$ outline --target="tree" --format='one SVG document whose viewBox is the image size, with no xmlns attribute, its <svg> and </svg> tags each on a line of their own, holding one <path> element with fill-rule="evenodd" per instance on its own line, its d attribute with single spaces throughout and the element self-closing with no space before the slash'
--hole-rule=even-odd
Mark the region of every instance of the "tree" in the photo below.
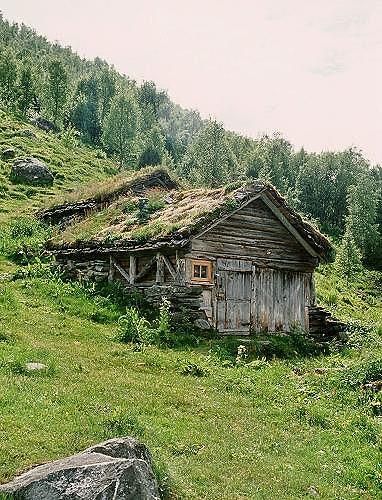
<svg viewBox="0 0 382 500">
<path fill-rule="evenodd" d="M 21 113 L 25 117 L 35 101 L 35 92 L 34 87 L 33 76 L 31 66 L 27 63 L 22 67 L 20 75 L 19 92 L 18 104 Z"/>
<path fill-rule="evenodd" d="M 238 162 L 228 143 L 225 131 L 222 125 L 215 121 L 209 121 L 188 148 L 179 172 L 189 178 L 193 183 L 215 187 L 220 186 L 234 177 L 233 172 L 237 176 Z"/>
<path fill-rule="evenodd" d="M 110 111 L 106 118 L 103 135 L 103 142 L 110 151 L 116 153 L 118 156 L 121 167 L 125 167 L 128 161 L 135 161 L 137 145 L 136 144 L 137 132 L 139 128 L 139 109 L 135 97 L 130 93 L 123 92 L 116 95 L 112 101 Z"/>
<path fill-rule="evenodd" d="M 101 130 L 100 103 L 100 94 L 99 83 L 95 75 L 82 79 L 77 86 L 76 95 L 76 103 L 71 113 L 71 121 L 75 126 L 83 135 L 86 140 L 94 144 L 98 143 L 101 137 L 102 129 Z"/>
<path fill-rule="evenodd" d="M 356 244 L 355 240 L 350 228 L 349 227 L 346 231 L 336 255 L 335 266 L 339 274 L 346 278 L 347 281 L 350 281 L 356 274 L 362 270 L 361 253 L 359 249 Z"/>
<path fill-rule="evenodd" d="M 145 146 L 140 156 L 138 164 L 140 168 L 149 165 L 157 165 L 161 163 L 164 155 L 165 149 L 165 140 L 159 126 L 155 126 L 149 131 L 147 140 L 145 142 Z"/>
<path fill-rule="evenodd" d="M 0 61 L 0 96 L 1 100 L 8 108 L 12 108 L 14 104 L 16 95 L 17 65 L 17 63 L 13 53 L 11 50 L 5 50 L 1 52 Z"/>
<path fill-rule="evenodd" d="M 99 76 L 100 107 L 101 109 L 100 116 L 101 114 L 101 124 L 103 122 L 110 109 L 111 101 L 114 96 L 116 92 L 116 81 L 115 74 L 111 71 L 107 69 L 104 69 Z"/>
<path fill-rule="evenodd" d="M 58 120 L 62 117 L 64 109 L 68 96 L 68 74 L 62 62 L 57 60 L 51 62 L 48 68 L 48 93 L 49 107 L 53 118 L 53 122 L 57 125 Z"/>
<path fill-rule="evenodd" d="M 297 174 L 291 170 L 291 165 L 292 145 L 277 132 L 271 136 L 265 135 L 258 140 L 252 150 L 252 156 L 247 167 L 247 175 L 254 177 L 258 177 L 273 184 L 284 193 L 293 185 Z"/>
<path fill-rule="evenodd" d="M 295 187 L 295 196 L 299 201 L 299 210 L 312 217 L 319 220 L 324 231 L 335 236 L 339 236 L 344 233 L 348 208 L 347 197 L 349 187 L 357 182 L 359 176 L 368 170 L 369 165 L 360 152 L 353 148 L 340 152 L 326 152 L 319 154 L 311 154 L 303 159 L 304 163 L 300 167 Z"/>
<path fill-rule="evenodd" d="M 366 260 L 368 256 L 372 254 L 379 238 L 378 227 L 376 223 L 377 210 L 380 194 L 380 188 L 368 171 L 360 177 L 357 183 L 349 188 L 348 201 L 348 212 L 346 220 L 346 225 L 351 231 L 354 237 L 354 241 L 360 250 L 364 260 Z"/>
</svg>

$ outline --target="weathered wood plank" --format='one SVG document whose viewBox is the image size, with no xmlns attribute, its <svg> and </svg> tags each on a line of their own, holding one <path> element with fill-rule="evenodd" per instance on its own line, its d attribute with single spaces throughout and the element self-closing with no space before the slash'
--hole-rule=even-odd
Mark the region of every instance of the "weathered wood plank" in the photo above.
<svg viewBox="0 0 382 500">
<path fill-rule="evenodd" d="M 138 281 L 148 273 L 155 263 L 156 261 L 156 256 L 153 256 L 147 264 L 146 263 L 137 275 L 136 274 L 135 281 Z"/>
<path fill-rule="evenodd" d="M 173 279 L 176 279 L 177 275 L 177 274 L 172 264 L 168 258 L 164 255 L 162 255 L 162 258 L 164 263 L 167 268 Z"/>
<path fill-rule="evenodd" d="M 129 282 L 130 282 L 130 277 L 127 271 L 118 263 L 114 257 L 111 257 L 111 261 L 110 262 L 113 267 L 118 270 L 119 273 Z"/>
<path fill-rule="evenodd" d="M 156 282 L 159 283 L 163 283 L 164 281 L 164 263 L 162 254 L 158 252 L 156 255 L 156 267 L 157 265 L 156 272 Z"/>
<path fill-rule="evenodd" d="M 136 257 L 134 254 L 130 254 L 129 259 L 129 268 L 130 284 L 134 284 L 136 276 Z"/>
</svg>

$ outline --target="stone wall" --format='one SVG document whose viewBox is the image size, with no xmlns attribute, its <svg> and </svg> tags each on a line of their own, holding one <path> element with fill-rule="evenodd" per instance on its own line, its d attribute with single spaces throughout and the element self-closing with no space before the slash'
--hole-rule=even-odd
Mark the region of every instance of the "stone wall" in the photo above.
<svg viewBox="0 0 382 500">
<path fill-rule="evenodd" d="M 205 312 L 201 309 L 203 302 L 202 293 L 204 289 L 200 286 L 191 286 L 175 284 L 171 285 L 154 285 L 143 290 L 142 290 L 148 301 L 158 308 L 162 303 L 164 298 L 170 302 L 172 311 L 175 317 L 178 316 L 193 322 L 198 328 L 206 329 L 210 328 Z"/>
<path fill-rule="evenodd" d="M 71 278 L 81 281 L 94 281 L 98 282 L 108 280 L 110 266 L 109 259 L 99 259 L 84 261 L 80 261 L 68 259 L 64 261 L 59 261 L 58 263 Z"/>
</svg>

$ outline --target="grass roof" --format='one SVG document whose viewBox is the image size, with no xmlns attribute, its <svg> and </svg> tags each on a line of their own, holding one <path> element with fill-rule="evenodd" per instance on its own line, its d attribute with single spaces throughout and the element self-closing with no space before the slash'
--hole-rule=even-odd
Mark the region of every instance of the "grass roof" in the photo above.
<svg viewBox="0 0 382 500">
<path fill-rule="evenodd" d="M 169 191 L 163 188 L 153 188 L 145 192 L 144 197 L 146 201 L 142 207 L 142 196 L 131 194 L 120 197 L 101 210 L 95 211 L 82 220 L 76 221 L 56 236 L 54 240 L 56 244 L 65 243 L 76 243 L 89 241 L 96 242 L 109 242 L 118 240 L 144 242 L 155 239 L 171 236 L 176 236 L 180 237 L 189 235 L 193 228 L 205 221 L 208 216 L 213 218 L 217 211 L 235 203 L 234 196 L 228 196 L 224 189 L 209 190 L 205 189 L 193 189 L 180 191 L 174 190 Z"/>
<path fill-rule="evenodd" d="M 322 256 L 328 253 L 331 247 L 330 243 L 322 234 L 287 205 L 286 201 L 274 187 L 259 181 L 245 185 L 231 191 L 224 187 L 217 189 L 173 189 L 176 184 L 169 176 L 168 172 L 162 169 L 150 169 L 128 178 L 118 179 L 109 186 L 107 190 L 92 189 L 84 192 L 104 193 L 101 204 L 81 217 L 75 218 L 62 231 L 58 231 L 50 244 L 50 248 L 65 250 L 104 247 L 129 247 L 153 244 L 166 241 L 172 244 L 184 241 L 221 217 L 228 214 L 247 202 L 257 194 L 265 193 L 305 240 Z M 153 178 L 162 180 L 159 184 L 151 182 Z M 66 205 L 61 205 L 58 209 L 64 210 Z M 88 204 L 91 200 L 81 201 Z"/>
</svg>

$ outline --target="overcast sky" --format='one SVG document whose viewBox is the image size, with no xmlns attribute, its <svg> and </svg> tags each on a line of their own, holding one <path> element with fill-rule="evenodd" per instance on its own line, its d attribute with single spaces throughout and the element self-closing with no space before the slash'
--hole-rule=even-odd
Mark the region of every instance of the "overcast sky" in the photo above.
<svg viewBox="0 0 382 500">
<path fill-rule="evenodd" d="M 358 145 L 373 162 L 382 162 L 382 0 L 64 0 L 0 0 L 0 8 L 7 19 L 25 23 L 50 39 L 70 46 L 81 55 L 91 58 L 98 56 L 113 64 L 120 71 L 137 80 L 154 80 L 159 87 L 166 89 L 173 100 L 185 107 L 198 109 L 204 118 L 210 116 L 222 121 L 227 128 L 255 137 L 264 132 L 279 131 L 297 147 L 304 146 L 310 150 L 343 149 L 352 145 Z"/>
</svg>

